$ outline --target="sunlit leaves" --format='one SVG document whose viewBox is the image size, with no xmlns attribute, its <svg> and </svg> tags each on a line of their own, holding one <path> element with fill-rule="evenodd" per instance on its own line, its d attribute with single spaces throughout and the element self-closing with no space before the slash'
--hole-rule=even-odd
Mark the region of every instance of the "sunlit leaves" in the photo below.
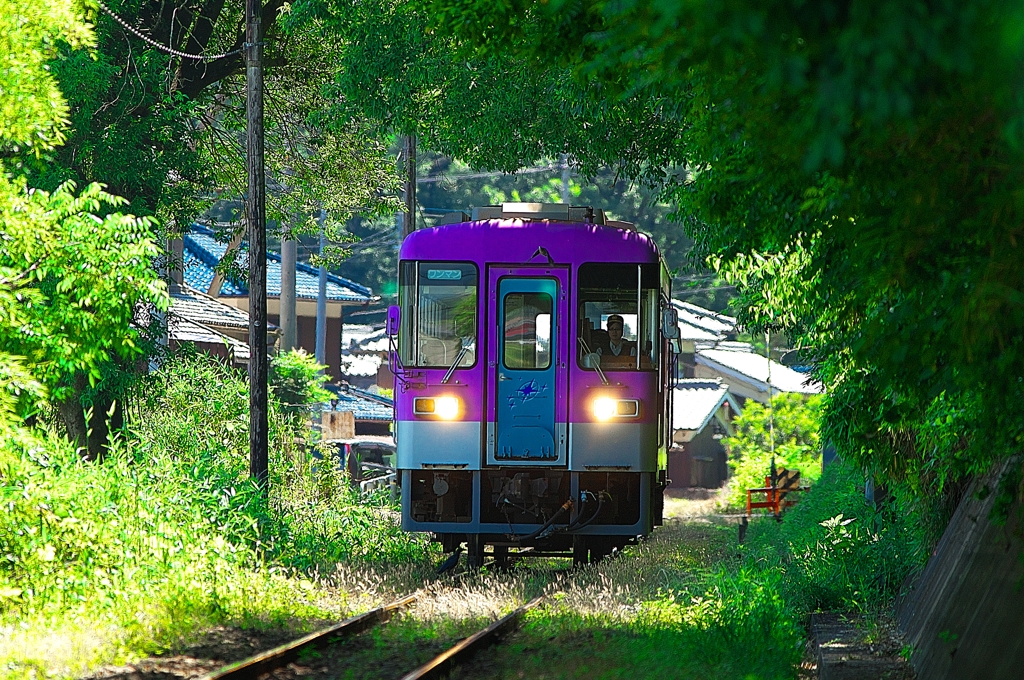
<svg viewBox="0 0 1024 680">
<path fill-rule="evenodd" d="M 314 357 L 301 350 L 293 350 L 279 354 L 272 359 L 269 381 L 275 397 L 280 403 L 284 413 L 292 417 L 303 415 L 308 416 L 310 412 L 319 409 L 319 405 L 333 398 L 333 394 L 322 387 L 327 378 L 324 372 L 325 367 L 317 363 Z"/>
<path fill-rule="evenodd" d="M 807 396 L 794 393 L 784 393 L 773 397 L 771 407 L 749 400 L 745 404 L 742 412 L 733 422 L 734 434 L 724 440 L 730 459 L 730 482 L 729 505 L 739 508 L 745 508 L 747 488 L 761 488 L 770 472 L 773 455 L 776 467 L 800 471 L 802 484 L 813 483 L 821 473 L 822 444 L 819 432 L 823 397 L 817 395 Z"/>
<path fill-rule="evenodd" d="M 68 109 L 55 80 L 49 70 L 48 62 L 55 56 L 57 44 L 61 42 L 89 46 L 93 38 L 90 30 L 80 21 L 77 4 L 69 0 L 0 0 L 0 154 L 41 153 L 61 143 L 64 138 L 63 129 L 68 117 Z"/>
<path fill-rule="evenodd" d="M 1021 377 L 1024 373 L 1024 270 L 1019 266 L 1024 176 L 1020 133 L 1024 112 L 1019 94 L 1022 49 L 1017 3 L 992 0 L 915 5 L 897 2 L 843 3 L 765 2 L 506 2 L 489 9 L 472 0 L 436 0 L 428 3 L 448 32 L 488 55 L 516 54 L 527 64 L 548 56 L 609 98 L 641 95 L 662 100 L 686 117 L 674 161 L 692 169 L 686 179 L 669 184 L 666 193 L 692 221 L 697 250 L 741 284 L 740 317 L 754 328 L 782 327 L 808 352 L 830 394 L 826 430 L 843 452 L 871 468 L 932 483 L 983 470 L 990 461 L 1018 450 L 1024 438 Z M 936 407 L 955 414 L 963 437 L 953 443 L 923 446 Z M 531 25 L 505 28 L 500 19 L 512 11 Z M 640 156 L 660 153 L 641 144 Z"/>
<path fill-rule="evenodd" d="M 131 358 L 138 354 L 131 323 L 140 300 L 164 307 L 167 297 L 152 265 L 158 251 L 151 239 L 152 221 L 109 212 L 124 205 L 124 200 L 106 193 L 99 185 L 90 185 L 80 192 L 69 182 L 53 192 L 29 191 L 24 180 L 10 177 L 11 165 L 5 162 L 0 169 L 0 391 L 0 417 L 6 425 L 14 409 L 27 412 L 45 395 L 59 399 L 66 380 L 77 372 L 84 372 L 92 382 L 100 378 L 102 365 L 114 358 Z M 8 60 L 0 72 L 0 149 L 17 161 L 16 145 L 40 152 L 59 142 L 66 108 L 46 63 L 56 55 L 56 43 L 90 46 L 92 35 L 77 13 L 80 8 L 69 2 L 4 2 L 0 3 L 0 60 Z M 35 141 L 23 138 L 30 130 Z"/>
<path fill-rule="evenodd" d="M 139 353 L 132 326 L 140 301 L 166 309 L 167 294 L 153 266 L 158 250 L 151 237 L 153 220 L 114 213 L 99 217 L 94 213 L 124 204 L 124 200 L 105 193 L 97 184 L 77 193 L 73 184 L 64 185 L 52 194 L 40 191 L 27 192 L 22 185 L 0 178 L 0 236 L 6 245 L 0 252 L 0 272 L 10 272 L 0 287 L 0 344 L 4 351 L 23 357 L 35 377 L 58 399 L 65 380 L 81 370 L 94 382 L 101 378 L 101 366 L 116 358 L 131 359 Z"/>
</svg>

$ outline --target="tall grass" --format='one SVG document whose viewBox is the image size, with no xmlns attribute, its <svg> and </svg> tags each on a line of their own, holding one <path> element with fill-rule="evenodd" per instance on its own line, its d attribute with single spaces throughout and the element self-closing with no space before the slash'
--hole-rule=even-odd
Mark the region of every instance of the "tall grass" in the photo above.
<svg viewBox="0 0 1024 680">
<path fill-rule="evenodd" d="M 247 627 L 310 626 L 369 604 L 367 597 L 385 598 L 424 584 L 423 573 L 437 557 L 436 548 L 399 530 L 396 511 L 384 501 L 360 502 L 334 461 L 306 457 L 301 439 L 311 436 L 271 409 L 271 492 L 265 497 L 248 484 L 247 389 L 242 377 L 213 362 L 191 357 L 168 365 L 141 383 L 129 427 L 103 462 L 84 463 L 61 438 L 47 431 L 0 442 L 0 665 L 8 675 L 79 674 L 92 665 L 179 646 L 216 623 Z M 915 515 L 899 499 L 879 511 L 864 503 L 860 475 L 839 463 L 831 467 L 780 524 L 770 520 L 752 523 L 746 544 L 736 544 L 735 528 L 708 523 L 669 524 L 619 558 L 563 577 L 536 569 L 440 580 L 426 586 L 416 620 L 401 630 L 428 637 L 461 621 L 490 616 L 555 584 L 561 590 L 552 603 L 531 615 L 524 633 L 529 659 L 512 650 L 501 665 L 501 678 L 523 673 L 572 678 L 587 667 L 596 678 L 687 674 L 711 678 L 790 678 L 802 645 L 801 615 L 817 609 L 872 611 L 892 601 L 907 574 L 922 563 L 926 546 Z"/>
<path fill-rule="evenodd" d="M 763 571 L 777 570 L 783 575 L 779 585 L 787 600 L 801 611 L 854 611 L 868 613 L 884 610 L 892 604 L 907 576 L 924 564 L 928 549 L 927 539 L 915 505 L 897 496 L 878 509 L 864 501 L 864 476 L 840 460 L 826 469 L 818 483 L 794 507 L 787 511 L 781 524 L 768 520 L 752 523 L 745 551 L 747 564 Z"/>
<path fill-rule="evenodd" d="M 212 361 L 193 357 L 169 365 L 146 380 L 128 432 L 115 441 L 103 462 L 84 462 L 64 440 L 51 432 L 0 442 L 0 629 L 0 666 L 15 672 L 75 673 L 97 661 L 153 652 L 179 644 L 205 627 L 223 623 L 245 626 L 270 626 L 314 621 L 347 613 L 350 594 L 325 590 L 321 576 L 342 559 L 350 564 L 423 563 L 433 558 L 426 542 L 400 531 L 392 508 L 382 504 L 364 504 L 344 482 L 334 461 L 308 459 L 294 440 L 310 434 L 292 428 L 274 409 L 271 415 L 271 491 L 265 497 L 248 482 L 247 387 L 242 377 Z M 53 640 L 63 635 L 79 642 L 57 645 L 71 652 L 53 657 Z M 91 636 L 95 643 L 82 643 L 82 635 Z"/>
</svg>

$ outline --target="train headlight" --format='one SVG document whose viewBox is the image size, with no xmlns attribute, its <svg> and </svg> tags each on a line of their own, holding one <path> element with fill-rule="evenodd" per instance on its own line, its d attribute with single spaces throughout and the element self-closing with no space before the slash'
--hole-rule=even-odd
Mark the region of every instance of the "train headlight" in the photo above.
<svg viewBox="0 0 1024 680">
<path fill-rule="evenodd" d="M 460 403 L 458 397 L 448 396 L 440 396 L 442 397 L 426 398 L 422 397 L 414 399 L 414 413 L 417 415 L 433 415 L 445 420 L 452 420 L 458 417 L 460 410 Z"/>
<path fill-rule="evenodd" d="M 593 405 L 595 418 L 600 421 L 605 421 L 609 420 L 616 415 L 617 407 L 617 400 L 606 397 L 600 397 L 595 400 Z"/>
<path fill-rule="evenodd" d="M 616 418 L 635 418 L 639 416 L 639 400 L 633 399 L 618 399 L 607 397 L 598 397 L 593 404 L 593 410 L 595 418 L 600 421 L 606 421 Z"/>
<path fill-rule="evenodd" d="M 452 420 L 458 417 L 460 408 L 459 399 L 456 397 L 446 396 L 444 397 L 439 397 L 435 399 L 435 412 L 438 417 L 445 420 Z"/>
</svg>

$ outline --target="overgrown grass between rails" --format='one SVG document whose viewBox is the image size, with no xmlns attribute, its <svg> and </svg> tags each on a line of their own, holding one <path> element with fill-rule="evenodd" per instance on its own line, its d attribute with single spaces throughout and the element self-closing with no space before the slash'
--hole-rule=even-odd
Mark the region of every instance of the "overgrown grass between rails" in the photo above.
<svg viewBox="0 0 1024 680">
<path fill-rule="evenodd" d="M 329 460 L 313 464 L 291 444 L 300 433 L 274 411 L 271 416 L 271 492 L 266 498 L 248 482 L 247 389 L 242 377 L 208 360 L 194 358 L 169 365 L 148 379 L 131 426 L 101 463 L 83 462 L 64 440 L 52 433 L 38 432 L 32 438 L 0 442 L 0 668 L 11 675 L 78 674 L 93 664 L 156 652 L 183 644 L 211 625 L 227 623 L 246 627 L 309 626 L 369 605 L 363 592 L 330 587 L 334 565 L 429 565 L 436 554 L 422 538 L 400 532 L 394 510 L 383 501 L 366 504 L 344 482 L 339 467 Z"/>
<path fill-rule="evenodd" d="M 579 570 L 561 579 L 551 578 L 543 590 L 551 594 L 544 604 L 528 613 L 522 630 L 506 643 L 456 673 L 456 678 L 595 678 L 692 677 L 766 680 L 792 677 L 803 640 L 798 613 L 785 601 L 777 584 L 780 575 L 747 568 L 737 550 L 734 528 L 710 523 L 670 524 L 656 531 L 651 539 L 626 549 L 622 556 Z M 513 585 L 522 577 L 514 573 L 506 577 L 495 576 L 490 587 L 506 578 L 512 582 L 505 589 L 519 594 L 517 601 L 525 600 L 538 589 Z"/>
</svg>

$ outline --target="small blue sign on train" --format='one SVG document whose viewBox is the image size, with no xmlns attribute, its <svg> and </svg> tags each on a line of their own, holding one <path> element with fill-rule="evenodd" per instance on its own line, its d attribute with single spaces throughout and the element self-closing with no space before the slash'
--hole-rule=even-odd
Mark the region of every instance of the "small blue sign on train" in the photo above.
<svg viewBox="0 0 1024 680">
<path fill-rule="evenodd" d="M 462 271 L 459 269 L 428 269 L 427 274 L 428 280 L 460 280 L 462 277 Z"/>
</svg>

